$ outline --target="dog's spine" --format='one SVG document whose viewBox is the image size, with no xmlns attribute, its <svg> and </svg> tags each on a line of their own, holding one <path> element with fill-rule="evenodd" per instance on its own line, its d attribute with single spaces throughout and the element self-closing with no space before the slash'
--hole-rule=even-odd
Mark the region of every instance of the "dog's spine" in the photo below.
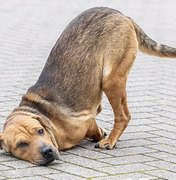
<svg viewBox="0 0 176 180">
<path fill-rule="evenodd" d="M 161 57 L 176 58 L 176 48 L 170 47 L 166 45 L 160 44 L 156 42 L 147 36 L 143 30 L 130 18 L 129 18 L 133 25 L 134 26 L 137 37 L 139 44 L 139 48 L 142 52 L 147 54 Z"/>
</svg>

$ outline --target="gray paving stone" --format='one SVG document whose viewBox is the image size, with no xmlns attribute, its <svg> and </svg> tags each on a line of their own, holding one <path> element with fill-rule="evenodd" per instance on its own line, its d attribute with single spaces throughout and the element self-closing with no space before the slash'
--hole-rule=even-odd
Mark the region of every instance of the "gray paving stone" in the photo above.
<svg viewBox="0 0 176 180">
<path fill-rule="evenodd" d="M 158 129 L 156 124 L 155 127 L 151 127 L 148 125 L 135 125 L 137 126 L 133 125 L 135 126 L 128 126 L 126 130 L 124 131 L 127 132 L 139 132 L 154 131 L 159 129 L 159 127 Z M 150 124 L 151 126 L 153 125 L 151 124 Z"/>
<path fill-rule="evenodd" d="M 163 144 L 176 147 L 176 140 L 163 137 L 157 137 L 159 138 L 155 137 L 157 138 L 149 138 L 147 139 L 155 142 L 156 142 L 160 144 Z"/>
<path fill-rule="evenodd" d="M 153 131 L 147 132 L 150 134 L 159 136 L 168 138 L 169 139 L 175 139 L 176 138 L 176 134 L 173 132 L 171 132 L 163 130 L 158 130 L 160 131 Z"/>
<path fill-rule="evenodd" d="M 127 173 L 129 174 L 118 175 L 108 176 L 110 175 L 103 177 L 94 178 L 92 179 L 99 180 L 118 180 L 116 179 L 121 180 L 150 180 L 154 179 L 153 180 L 157 178 L 153 176 L 140 173 Z"/>
<path fill-rule="evenodd" d="M 175 147 L 168 145 L 162 144 L 159 144 L 155 145 L 150 145 L 147 147 L 155 149 L 169 153 L 174 154 L 176 154 Z"/>
<path fill-rule="evenodd" d="M 31 167 L 32 167 L 36 166 L 28 162 L 24 161 L 20 161 L 18 160 L 19 161 L 14 161 L 2 162 L 1 164 L 5 165 L 14 169 L 26 168 Z"/>
<path fill-rule="evenodd" d="M 91 157 L 90 158 L 86 158 L 75 155 L 69 154 L 70 155 L 65 155 L 61 157 L 61 160 L 68 163 L 68 162 L 71 163 L 84 167 L 93 168 L 99 167 L 103 167 L 107 165 L 105 164 L 107 163 L 99 162 L 95 160 L 90 159 Z"/>
<path fill-rule="evenodd" d="M 157 159 L 152 158 L 142 155 L 128 155 L 130 156 L 116 157 L 110 158 L 106 158 L 99 160 L 99 161 L 108 163 L 114 165 L 128 164 L 135 163 L 142 163 L 150 161 L 154 161 Z"/>
<path fill-rule="evenodd" d="M 113 123 L 114 122 L 114 118 L 112 113 L 111 116 L 106 114 L 99 114 L 97 117 L 97 119 L 100 119 L 104 121 L 109 123 Z"/>
<path fill-rule="evenodd" d="M 140 173 L 145 171 L 157 169 L 157 168 L 146 165 L 139 163 L 135 163 L 137 164 L 131 164 L 116 166 L 112 166 L 100 168 L 97 169 L 103 172 L 108 173 L 113 175 L 113 174 L 115 175 L 116 174 L 129 173 L 140 172 Z"/>
<path fill-rule="evenodd" d="M 138 96 L 132 96 L 128 97 L 129 104 L 131 102 L 139 102 L 137 103 L 142 102 L 144 103 L 144 101 L 155 101 L 159 99 L 160 98 L 158 98 L 151 96 L 142 94 L 142 96 L 136 95 Z M 137 108 L 132 108 L 132 110 L 136 110 L 134 111 L 138 113 L 142 111 L 146 112 L 150 112 L 157 111 L 155 110 L 151 107 L 139 107 Z M 151 84 L 151 80 L 149 81 L 144 82 L 147 84 L 145 85 L 149 85 Z M 137 82 L 140 84 L 141 87 L 141 84 L 145 81 L 143 80 Z M 157 82 L 153 81 L 152 83 L 156 85 L 155 83 Z"/>
<path fill-rule="evenodd" d="M 5 151 L 0 151 L 0 162 L 12 161 L 11 162 L 13 161 L 18 159 L 14 157 L 13 157 L 7 153 L 3 152 Z"/>
<path fill-rule="evenodd" d="M 154 134 L 153 132 L 157 132 L 155 131 L 150 131 L 153 133 L 145 132 L 141 131 L 143 132 L 132 132 L 134 133 L 130 132 L 124 132 L 120 138 L 120 140 L 124 140 L 135 139 L 146 139 L 150 138 L 161 137 L 159 136 Z"/>
<path fill-rule="evenodd" d="M 102 119 L 98 117 L 96 119 L 98 126 L 102 127 L 103 128 L 107 131 L 107 133 L 111 131 L 113 127 L 113 123 L 114 121 L 112 118 L 112 122 L 110 119 L 108 122 L 103 120 L 104 119 Z"/>
<path fill-rule="evenodd" d="M 59 173 L 55 174 L 46 175 L 43 177 L 46 177 L 53 180 L 82 180 L 86 178 L 84 178 L 70 174 L 66 173 Z"/>
<path fill-rule="evenodd" d="M 5 170 L 11 170 L 12 168 L 7 165 L 1 165 L 0 163 L 0 168 L 2 171 Z"/>
<path fill-rule="evenodd" d="M 0 179 L 2 180 L 6 180 L 6 178 L 5 177 L 1 177 L 0 175 Z"/>
<path fill-rule="evenodd" d="M 159 118 L 151 118 L 152 121 L 155 121 L 161 123 L 161 122 L 166 124 L 175 126 L 175 122 L 176 120 L 175 119 L 167 118 L 169 117 L 165 118 L 166 117 L 161 117 Z M 175 107 L 174 108 L 175 110 Z"/>
<path fill-rule="evenodd" d="M 164 95 L 170 96 L 172 96 L 170 97 L 175 96 L 175 92 L 174 94 L 175 91 L 168 89 L 170 88 L 165 88 L 163 89 L 159 88 L 156 92 L 160 93 Z M 174 83 L 173 84 L 174 86 Z"/>
<path fill-rule="evenodd" d="M 79 156 L 84 157 L 91 159 L 95 159 L 104 158 L 112 157 L 112 155 L 108 155 L 104 153 L 95 151 L 93 150 L 87 149 L 77 146 L 75 148 L 67 151 L 69 153 L 74 154 Z"/>
<path fill-rule="evenodd" d="M 135 113 L 135 117 L 134 115 L 132 116 L 136 119 L 153 118 L 160 117 L 156 114 L 154 114 L 145 112 L 141 112 L 139 113 Z M 149 101 L 148 103 L 142 104 L 142 106 L 143 106 L 146 107 L 144 106 L 148 107 L 149 105 L 149 107 L 153 105 L 155 105 Z M 141 107 L 141 105 L 137 102 L 135 103 L 131 103 L 131 106 L 135 107 L 139 107 L 137 106 Z"/>
<path fill-rule="evenodd" d="M 44 175 L 54 173 L 58 173 L 58 170 L 50 169 L 52 168 L 42 167 L 31 167 L 33 168 L 17 169 L 0 171 L 0 176 L 4 176 L 8 178 L 18 178 L 27 177 L 31 177 L 31 175 L 35 176 L 36 175 Z"/>
<path fill-rule="evenodd" d="M 144 139 L 128 139 L 130 140 L 126 140 L 122 141 L 123 140 L 119 141 L 118 140 L 117 147 L 118 148 L 124 148 L 131 147 L 142 146 L 146 146 L 146 147 L 150 145 L 154 145 L 158 143 L 154 142 Z"/>
<path fill-rule="evenodd" d="M 143 125 L 154 124 L 158 124 L 159 126 L 160 122 L 149 119 L 132 119 L 129 124 L 131 126 L 138 126 Z"/>
<path fill-rule="evenodd" d="M 168 180 L 172 180 L 176 178 L 176 173 L 174 172 L 172 172 L 164 170 L 157 170 L 153 171 L 149 171 L 145 174 L 157 176 L 159 178 L 157 179 L 164 178 Z"/>
<path fill-rule="evenodd" d="M 0 124 L 0 132 L 2 132 L 3 128 L 3 124 Z M 0 116 L 0 118 L 1 118 L 1 117 Z"/>
<path fill-rule="evenodd" d="M 103 152 L 107 154 L 111 155 L 115 157 L 123 156 L 136 155 L 150 153 L 151 153 L 151 154 L 159 151 L 152 149 L 144 147 L 130 147 L 128 148 L 124 148 L 114 149 L 110 151 L 108 151 L 104 150 Z"/>
<path fill-rule="evenodd" d="M 161 159 L 160 161 L 148 162 L 144 163 L 151 166 L 156 167 L 160 169 L 164 169 L 169 171 L 176 172 L 176 165 L 172 163 L 162 161 Z"/>
<path fill-rule="evenodd" d="M 97 177 L 101 176 L 105 176 L 107 174 L 105 171 L 105 173 L 92 169 L 86 168 L 72 164 L 69 164 L 65 166 L 56 166 L 55 169 L 60 170 L 63 172 L 79 176 L 87 178 Z"/>
<path fill-rule="evenodd" d="M 147 156 L 157 158 L 161 160 L 173 163 L 175 166 L 176 162 L 176 156 L 173 154 L 171 154 L 167 152 L 157 151 L 159 152 L 155 152 L 147 154 L 146 153 Z"/>
<path fill-rule="evenodd" d="M 166 105 L 162 104 L 162 105 L 154 107 L 156 106 L 153 106 L 152 108 L 157 110 L 157 111 L 153 111 L 155 112 L 159 111 L 158 110 L 163 111 L 171 112 L 172 113 L 176 113 L 175 107 L 174 104 L 170 105 Z M 162 119 L 166 121 L 163 122 L 167 122 L 168 118 L 167 116 L 167 118 L 163 117 L 161 117 L 161 121 Z M 158 96 L 158 93 L 157 94 Z"/>
<path fill-rule="evenodd" d="M 176 126 L 171 125 L 162 123 L 161 122 L 159 127 L 157 124 L 151 124 L 150 127 L 153 127 L 159 129 L 164 130 L 175 133 L 176 135 L 175 131 L 176 133 Z"/>
<path fill-rule="evenodd" d="M 146 153 L 147 156 L 149 156 L 157 158 L 165 158 L 167 160 L 169 158 L 173 158 L 174 156 L 175 155 L 165 152 L 161 151 L 157 151 L 157 152 Z"/>
<path fill-rule="evenodd" d="M 19 179 L 21 180 L 49 180 L 49 178 L 42 176 L 31 176 L 29 177 L 23 177 Z M 17 179 L 18 179 L 18 178 L 17 177 Z"/>
</svg>

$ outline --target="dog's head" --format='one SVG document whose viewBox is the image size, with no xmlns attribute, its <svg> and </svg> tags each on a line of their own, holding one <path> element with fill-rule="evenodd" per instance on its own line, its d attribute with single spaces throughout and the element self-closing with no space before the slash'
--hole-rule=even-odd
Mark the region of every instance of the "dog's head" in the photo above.
<svg viewBox="0 0 176 180">
<path fill-rule="evenodd" d="M 0 149 L 2 149 L 6 151 L 7 152 L 11 153 L 16 157 L 30 162 L 37 165 L 46 165 L 55 160 L 55 159 L 59 159 L 59 153 L 57 144 L 51 129 L 48 122 L 44 119 L 38 116 L 26 115 L 17 114 L 17 115 L 12 116 L 10 120 L 4 125 L 4 128 L 3 133 L 0 133 Z"/>
</svg>

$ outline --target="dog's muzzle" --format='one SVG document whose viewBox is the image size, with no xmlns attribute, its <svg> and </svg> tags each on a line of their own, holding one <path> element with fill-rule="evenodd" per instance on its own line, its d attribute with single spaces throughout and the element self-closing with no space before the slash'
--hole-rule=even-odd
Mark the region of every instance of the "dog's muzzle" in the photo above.
<svg viewBox="0 0 176 180">
<path fill-rule="evenodd" d="M 49 146 L 43 146 L 40 150 L 42 156 L 42 160 L 39 164 L 39 165 L 43 165 L 43 166 L 47 165 L 56 159 L 59 159 L 60 158 L 59 154 L 60 153 L 51 147 Z"/>
</svg>

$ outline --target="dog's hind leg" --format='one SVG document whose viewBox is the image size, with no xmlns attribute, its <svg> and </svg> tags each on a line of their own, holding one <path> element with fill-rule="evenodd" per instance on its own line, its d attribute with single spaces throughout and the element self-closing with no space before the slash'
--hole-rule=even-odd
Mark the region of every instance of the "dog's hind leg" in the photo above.
<svg viewBox="0 0 176 180">
<path fill-rule="evenodd" d="M 103 81 L 103 90 L 105 93 L 112 107 L 114 114 L 115 119 L 114 120 L 114 126 L 108 138 L 104 139 L 103 139 L 95 145 L 95 147 L 105 149 L 111 149 L 115 146 L 117 141 L 127 126 L 131 117 L 129 112 L 127 103 L 126 86 L 127 77 L 130 69 L 134 61 L 135 57 L 134 52 L 136 51 L 132 51 L 134 53 L 130 53 L 131 51 L 129 51 L 119 63 L 117 66 L 113 66 L 108 76 L 106 75 L 106 76 Z"/>
<path fill-rule="evenodd" d="M 115 145 L 117 141 L 127 126 L 131 117 L 128 108 L 126 98 L 125 84 L 124 80 L 119 80 L 117 81 L 121 81 L 121 82 L 117 84 L 113 84 L 113 83 L 109 86 L 109 90 L 105 90 L 105 92 L 113 109 L 115 118 L 114 122 L 114 126 L 108 138 L 106 139 L 101 140 L 99 143 L 97 143 L 95 147 L 97 147 L 105 149 L 112 149 Z"/>
</svg>

